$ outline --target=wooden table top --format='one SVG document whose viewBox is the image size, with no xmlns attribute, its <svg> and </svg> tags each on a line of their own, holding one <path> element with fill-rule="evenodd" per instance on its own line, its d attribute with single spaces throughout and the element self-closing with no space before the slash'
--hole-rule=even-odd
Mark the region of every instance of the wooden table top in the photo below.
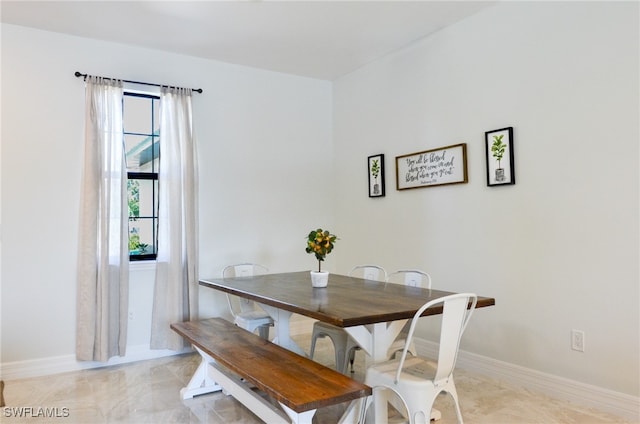
<svg viewBox="0 0 640 424">
<path fill-rule="evenodd" d="M 218 290 L 335 325 L 342 327 L 371 324 L 412 318 L 420 307 L 431 300 L 455 293 L 445 291 L 406 286 L 401 284 L 388 283 L 368 280 L 336 274 L 330 274 L 328 286 L 324 288 L 313 288 L 311 284 L 310 272 L 305 271 L 262 275 L 247 277 L 200 279 L 200 285 Z M 479 297 L 476 308 L 480 308 L 495 305 L 495 298 Z M 442 313 L 442 308 L 430 308 L 422 315 L 433 315 Z"/>
</svg>

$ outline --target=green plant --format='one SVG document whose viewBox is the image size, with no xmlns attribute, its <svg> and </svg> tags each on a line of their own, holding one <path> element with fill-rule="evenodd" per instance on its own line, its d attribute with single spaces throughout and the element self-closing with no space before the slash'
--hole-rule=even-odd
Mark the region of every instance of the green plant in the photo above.
<svg viewBox="0 0 640 424">
<path fill-rule="evenodd" d="M 133 217 L 138 218 L 139 216 L 139 191 L 140 193 L 139 181 L 135 180 L 128 180 L 127 183 L 128 199 L 129 217 Z"/>
<path fill-rule="evenodd" d="M 129 251 L 133 251 L 137 249 L 140 243 L 139 236 L 138 234 L 130 234 L 128 245 L 129 245 Z"/>
<path fill-rule="evenodd" d="M 498 169 L 501 165 L 500 163 L 503 157 L 505 152 L 506 146 L 502 141 L 504 134 L 497 136 L 493 136 L 494 141 L 491 147 L 493 157 L 497 159 L 498 163 Z"/>
<path fill-rule="evenodd" d="M 372 174 L 376 180 L 377 180 L 380 170 L 379 160 L 378 159 L 374 159 L 372 164 L 371 171 Z"/>
<path fill-rule="evenodd" d="M 128 241 L 129 251 L 132 252 L 138 252 L 138 254 L 143 254 L 146 250 L 148 246 L 148 244 L 140 242 L 140 238 L 139 234 L 135 233 L 131 233 L 129 237 L 129 243 Z"/>
<path fill-rule="evenodd" d="M 333 250 L 337 237 L 329 232 L 331 231 L 324 231 L 320 228 L 312 231 L 308 234 L 307 245 L 305 251 L 310 254 L 313 253 L 318 261 L 318 272 L 321 272 L 321 263 L 329 253 Z"/>
</svg>

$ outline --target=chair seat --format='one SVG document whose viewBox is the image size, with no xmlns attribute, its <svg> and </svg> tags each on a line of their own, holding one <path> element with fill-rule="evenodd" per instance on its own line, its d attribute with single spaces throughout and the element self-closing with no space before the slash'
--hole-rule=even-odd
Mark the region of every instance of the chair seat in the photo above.
<svg viewBox="0 0 640 424">
<path fill-rule="evenodd" d="M 423 409 L 419 406 L 425 401 L 425 393 L 431 393 L 432 398 L 436 396 L 440 389 L 451 392 L 457 401 L 457 395 L 452 376 L 445 381 L 443 386 L 437 389 L 432 380 L 436 374 L 437 364 L 433 362 L 420 357 L 410 357 L 405 360 L 400 381 L 396 383 L 394 382 L 399 363 L 399 359 L 387 361 L 368 367 L 366 376 L 365 384 L 375 387 L 382 387 L 393 388 L 404 395 L 401 398 L 410 414 Z M 439 420 L 441 416 L 440 411 L 431 408 L 429 421 Z M 423 411 L 422 417 L 430 412 Z M 391 402 L 397 408 L 396 402 Z"/>
<path fill-rule="evenodd" d="M 254 302 L 248 299 L 240 299 L 236 296 L 227 293 L 227 298 L 229 309 L 233 317 L 234 324 L 251 332 L 258 330 L 261 337 L 265 339 L 269 339 L 269 329 L 274 326 L 274 321 L 265 311 L 256 306 Z M 229 265 L 224 268 L 222 274 L 223 278 L 232 277 L 247 277 L 268 272 L 267 268 L 261 265 L 246 262 L 233 265 Z"/>
<path fill-rule="evenodd" d="M 404 385 L 424 384 L 432 382 L 426 380 L 432 380 L 435 376 L 437 365 L 435 362 L 427 360 L 421 357 L 408 357 L 405 361 L 401 374 L 401 378 L 400 382 Z M 370 366 L 367 370 L 368 377 L 379 383 L 386 381 L 393 382 L 399 363 L 399 359 L 395 359 Z"/>
<path fill-rule="evenodd" d="M 272 321 L 271 317 L 265 312 L 257 310 L 252 310 L 254 311 L 248 311 L 242 312 L 237 314 L 236 317 L 243 320 L 254 320 L 265 319 L 269 321 Z"/>
<path fill-rule="evenodd" d="M 234 323 L 239 326 L 246 329 L 250 327 L 256 328 L 265 325 L 270 326 L 274 326 L 274 321 L 269 315 L 264 312 L 259 311 L 255 310 L 256 311 L 249 311 L 241 313 L 236 315 L 234 319 Z"/>
<path fill-rule="evenodd" d="M 333 341 L 335 356 L 336 370 L 345 374 L 355 349 L 359 349 L 359 348 L 353 339 L 347 334 L 343 328 L 319 321 L 316 321 L 313 326 L 311 346 L 310 353 L 310 357 L 313 358 L 315 350 L 315 345 L 318 338 L 328 337 Z"/>
</svg>

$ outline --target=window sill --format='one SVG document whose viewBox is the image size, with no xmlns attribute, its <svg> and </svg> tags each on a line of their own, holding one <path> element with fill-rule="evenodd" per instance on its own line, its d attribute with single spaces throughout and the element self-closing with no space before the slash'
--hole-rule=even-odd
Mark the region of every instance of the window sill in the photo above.
<svg viewBox="0 0 640 424">
<path fill-rule="evenodd" d="M 156 260 L 144 260 L 142 261 L 130 261 L 129 263 L 129 267 L 130 271 L 140 271 L 155 270 L 156 268 Z"/>
</svg>

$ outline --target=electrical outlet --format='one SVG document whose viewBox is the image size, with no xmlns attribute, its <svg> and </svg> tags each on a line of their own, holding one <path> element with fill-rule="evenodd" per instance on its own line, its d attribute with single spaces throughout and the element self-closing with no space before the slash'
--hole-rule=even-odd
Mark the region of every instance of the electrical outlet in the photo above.
<svg viewBox="0 0 640 424">
<path fill-rule="evenodd" d="M 130 320 L 134 320 L 134 313 L 133 311 L 129 311 L 128 318 Z"/>
<path fill-rule="evenodd" d="M 572 330 L 571 333 L 571 348 L 576 351 L 583 352 L 585 351 L 585 335 L 584 331 L 578 330 Z"/>
</svg>

